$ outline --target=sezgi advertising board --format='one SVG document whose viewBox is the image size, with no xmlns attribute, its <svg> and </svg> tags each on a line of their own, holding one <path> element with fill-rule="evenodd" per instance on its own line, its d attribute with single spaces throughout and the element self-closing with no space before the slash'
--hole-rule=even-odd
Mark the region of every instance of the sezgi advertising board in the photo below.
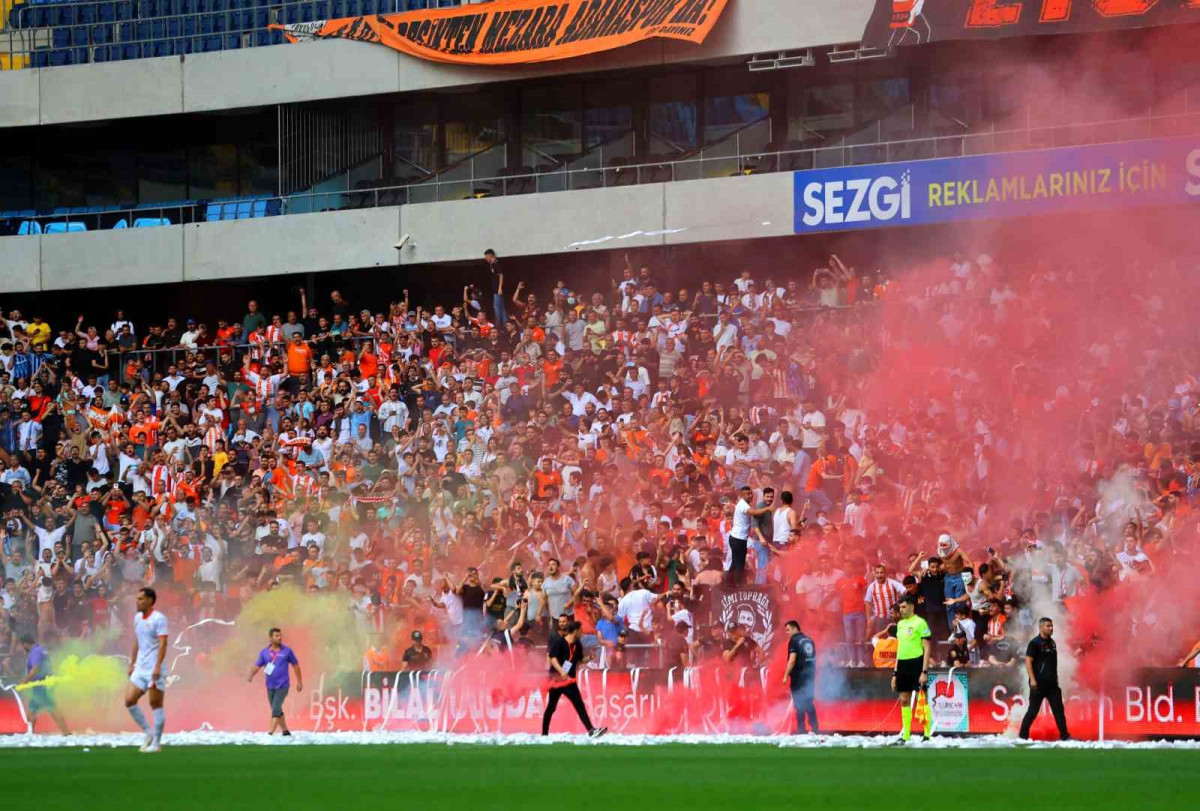
<svg viewBox="0 0 1200 811">
<path fill-rule="evenodd" d="M 794 173 L 794 231 L 798 234 L 1091 211 L 1136 206 L 1184 204 L 1200 200 L 1200 137 L 1185 137 L 1103 145 L 800 171 Z"/>
</svg>

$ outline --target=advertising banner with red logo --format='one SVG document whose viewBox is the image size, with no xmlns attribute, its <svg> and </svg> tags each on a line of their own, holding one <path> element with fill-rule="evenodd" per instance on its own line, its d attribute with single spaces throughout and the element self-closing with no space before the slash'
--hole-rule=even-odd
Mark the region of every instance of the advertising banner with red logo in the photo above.
<svg viewBox="0 0 1200 811">
<path fill-rule="evenodd" d="M 541 675 L 497 668 L 480 671 L 386 672 L 316 676 L 304 693 L 291 696 L 286 709 L 292 728 L 316 731 L 410 731 L 456 733 L 539 733 L 545 708 L 546 684 Z M 791 733 L 795 723 L 789 693 L 766 669 L 706 666 L 690 668 L 580 671 L 579 685 L 593 723 L 624 734 L 754 734 L 766 736 Z M 1200 669 L 1157 669 L 1139 670 L 1123 682 L 1107 685 L 1103 696 L 1080 690 L 1066 691 L 1067 718 L 1074 738 L 1086 739 L 1200 738 Z M 1003 734 L 1023 715 L 1027 692 L 1021 672 L 1008 667 L 933 672 L 927 695 L 937 734 Z M 900 728 L 900 716 L 888 669 L 824 668 L 818 672 L 816 704 L 822 731 L 847 734 L 891 734 Z M 226 732 L 261 728 L 261 689 L 246 688 L 250 712 L 225 716 L 205 715 L 208 727 Z M 0 734 L 26 733 L 26 715 L 18 692 L 0 689 Z M 106 720 L 91 719 L 97 731 L 129 731 L 118 695 Z M 571 707 L 563 702 L 554 718 L 551 732 L 577 732 L 582 729 Z M 1034 725 L 1034 737 L 1056 738 L 1048 707 Z M 197 728 L 197 718 L 184 717 L 180 729 Z M 53 722 L 42 715 L 37 730 L 52 730 Z M 222 705 L 237 704 L 236 696 L 223 698 Z"/>
<path fill-rule="evenodd" d="M 876 0 L 876 4 L 863 35 L 863 45 L 876 48 L 921 44 L 934 41 L 1087 32 L 1200 22 L 1200 0 Z"/>
<path fill-rule="evenodd" d="M 440 62 L 485 65 L 520 64 L 562 59 L 608 50 L 655 37 L 683 40 L 698 44 L 703 42 L 723 11 L 728 0 L 498 0 L 494 2 L 384 15 L 374 15 L 271 26 L 282 31 L 288 40 L 343 39 L 379 43 L 417 57 Z"/>
</svg>

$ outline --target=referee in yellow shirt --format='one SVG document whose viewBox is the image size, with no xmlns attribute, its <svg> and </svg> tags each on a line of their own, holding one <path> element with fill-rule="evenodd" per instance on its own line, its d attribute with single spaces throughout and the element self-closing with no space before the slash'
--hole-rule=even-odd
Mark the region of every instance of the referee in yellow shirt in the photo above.
<svg viewBox="0 0 1200 811">
<path fill-rule="evenodd" d="M 893 690 L 899 694 L 901 706 L 902 724 L 901 736 L 895 743 L 903 744 L 910 740 L 913 709 L 913 693 L 925 689 L 932 647 L 931 631 L 925 619 L 915 614 L 916 598 L 905 594 L 898 602 L 901 619 L 897 622 L 897 661 L 891 682 Z M 924 737 L 928 739 L 931 734 L 931 720 L 927 712 L 925 723 Z"/>
</svg>

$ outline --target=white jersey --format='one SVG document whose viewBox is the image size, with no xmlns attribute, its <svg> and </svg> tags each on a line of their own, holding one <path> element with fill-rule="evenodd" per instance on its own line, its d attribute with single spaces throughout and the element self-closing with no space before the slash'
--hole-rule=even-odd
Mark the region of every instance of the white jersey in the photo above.
<svg viewBox="0 0 1200 811">
<path fill-rule="evenodd" d="M 168 623 L 165 615 L 154 609 L 146 619 L 139 610 L 135 616 L 135 632 L 138 648 L 137 658 L 134 669 L 135 673 L 151 674 L 157 662 L 158 652 L 158 638 L 168 636 Z"/>
</svg>

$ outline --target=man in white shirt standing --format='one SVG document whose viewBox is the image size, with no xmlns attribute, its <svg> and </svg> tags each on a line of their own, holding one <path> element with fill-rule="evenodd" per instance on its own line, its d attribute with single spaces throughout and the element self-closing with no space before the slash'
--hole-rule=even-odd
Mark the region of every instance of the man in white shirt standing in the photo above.
<svg viewBox="0 0 1200 811">
<path fill-rule="evenodd" d="M 745 581 L 746 560 L 748 543 L 752 529 L 752 519 L 774 509 L 770 505 L 758 508 L 752 507 L 753 490 L 748 486 L 742 486 L 739 490 L 739 499 L 734 509 L 733 521 L 728 538 L 728 544 L 731 555 L 730 567 L 727 572 L 727 586 L 741 586 Z"/>
<path fill-rule="evenodd" d="M 136 600 L 138 612 L 135 616 L 135 638 L 128 670 L 129 680 L 126 691 L 125 704 L 130 715 L 147 736 L 141 748 L 141 752 L 156 752 L 160 750 L 165 719 L 163 705 L 166 675 L 164 668 L 168 631 L 168 623 L 164 615 L 155 609 L 156 593 L 152 588 L 143 588 L 138 591 Z M 148 693 L 153 719 L 153 730 L 138 705 L 142 696 Z"/>
</svg>

